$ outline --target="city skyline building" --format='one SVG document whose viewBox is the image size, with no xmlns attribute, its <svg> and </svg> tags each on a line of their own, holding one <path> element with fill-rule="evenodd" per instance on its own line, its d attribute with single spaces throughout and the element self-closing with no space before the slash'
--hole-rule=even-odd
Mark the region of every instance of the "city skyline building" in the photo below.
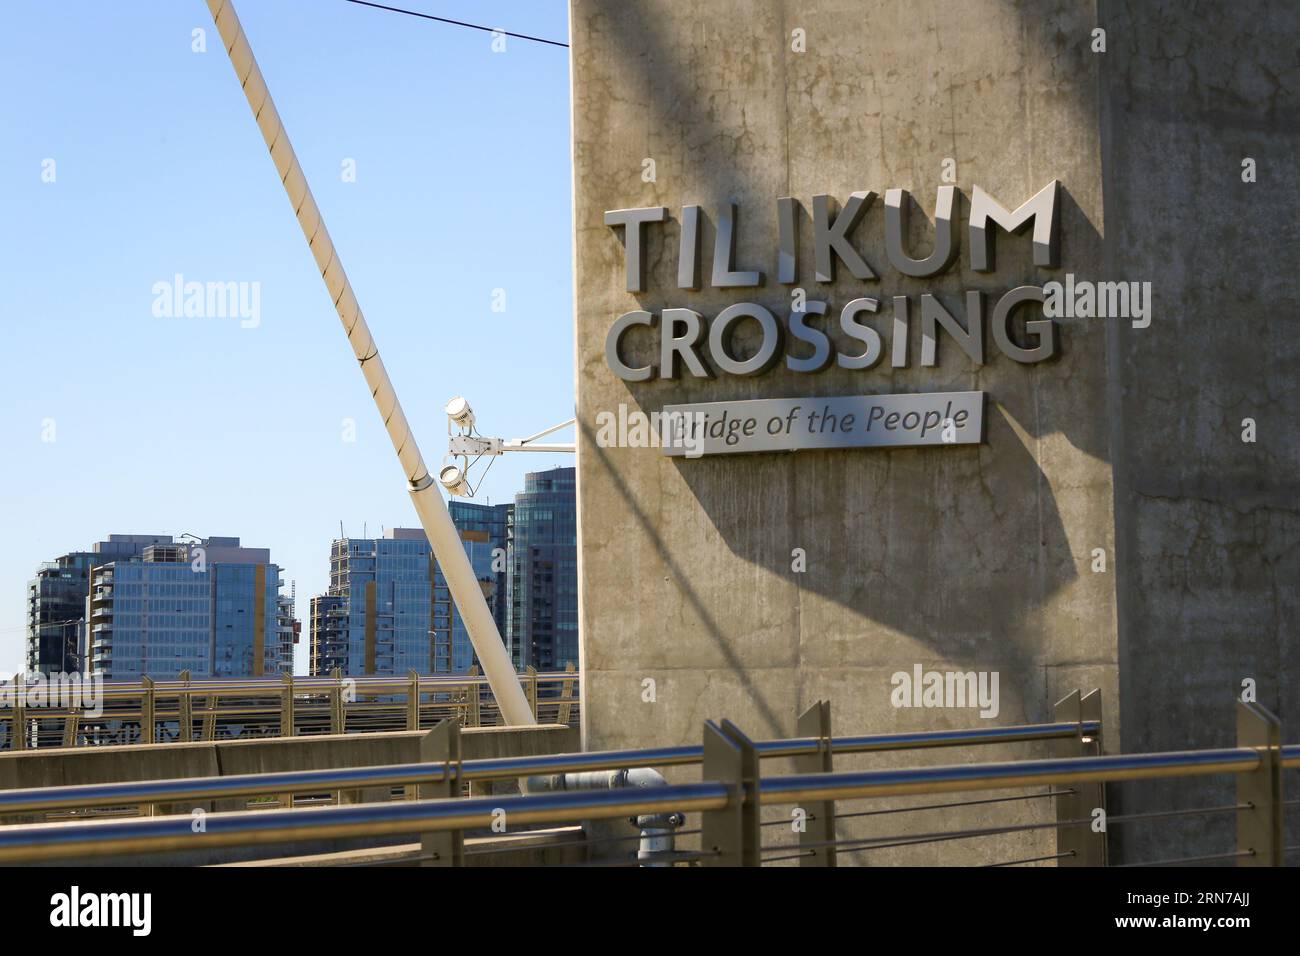
<svg viewBox="0 0 1300 956">
<path fill-rule="evenodd" d="M 112 534 L 86 551 L 71 551 L 43 564 L 28 585 L 26 668 L 29 674 L 97 673 L 108 679 L 173 679 L 187 669 L 194 678 L 263 676 L 293 670 L 292 644 L 299 625 L 294 621 L 292 596 L 281 596 L 280 568 L 270 561 L 269 549 L 242 547 L 238 537 L 183 538 L 149 534 Z"/>
<path fill-rule="evenodd" d="M 379 538 L 339 538 L 332 541 L 330 583 L 327 593 L 311 598 L 310 627 L 310 674 L 329 675 L 336 667 L 344 676 L 466 672 L 475 662 L 473 647 L 421 528 L 390 528 Z M 504 615 L 498 582 L 505 570 L 505 537 L 508 512 L 497 506 L 461 503 L 452 513 L 469 559 L 495 617 L 500 621 Z"/>
<path fill-rule="evenodd" d="M 295 617 L 295 594 L 282 594 L 281 568 L 270 561 L 269 549 L 242 547 L 239 538 L 114 533 L 85 551 L 69 552 L 43 564 L 28 584 L 27 671 L 47 674 L 83 670 L 111 679 L 174 678 L 187 670 L 193 678 L 250 677 L 292 672 L 302 625 Z M 421 528 L 392 528 L 378 538 L 340 538 L 332 541 L 329 590 L 309 599 L 309 674 L 465 673 L 478 662 L 473 645 Z M 524 490 L 511 502 L 490 505 L 452 499 L 449 509 L 495 621 L 517 669 L 553 670 L 577 662 L 576 534 L 573 468 L 526 474 Z"/>
<path fill-rule="evenodd" d="M 344 675 L 378 674 L 399 675 L 414 670 L 426 674 L 463 674 L 478 662 L 471 639 L 421 528 L 388 528 L 379 538 L 336 538 L 330 545 L 330 591 L 311 598 L 309 625 L 309 673 L 326 676 L 336 669 Z M 510 545 L 516 505 L 512 501 L 495 505 L 452 499 L 447 506 L 503 640 L 510 630 L 512 613 L 508 594 L 511 572 Z M 530 519 L 522 534 L 527 541 L 539 540 L 538 524 Z M 530 653 L 514 657 L 519 671 L 540 656 Z M 546 597 L 544 613 L 520 616 L 551 620 L 550 597 Z M 546 489 L 525 484 L 525 492 L 552 493 L 549 481 L 541 481 Z M 541 562 L 528 561 L 522 566 L 541 575 Z M 569 606 L 569 617 L 577 621 L 576 591 Z M 569 480 L 568 511 L 573 514 L 572 484 Z M 520 626 L 515 631 L 533 633 Z M 576 635 L 572 658 L 576 660 Z"/>
<path fill-rule="evenodd" d="M 345 675 L 405 673 L 412 669 L 427 673 L 432 655 L 428 545 L 421 532 L 396 528 L 387 530 L 381 538 L 337 538 L 331 545 L 330 595 L 343 599 L 335 605 L 338 626 L 332 633 L 336 645 L 330 660 Z"/>
<path fill-rule="evenodd" d="M 576 541 L 576 469 L 570 466 L 526 474 L 524 490 L 516 495 L 509 528 L 507 602 L 510 608 L 505 637 L 517 670 L 532 666 L 540 671 L 563 669 L 567 664 L 578 664 L 577 548 Z"/>
<path fill-rule="evenodd" d="M 81 671 L 85 607 L 92 566 L 100 557 L 92 552 L 70 552 L 43 564 L 28 584 L 25 666 L 27 673 L 48 675 Z"/>
<path fill-rule="evenodd" d="M 346 622 L 348 600 L 344 595 L 323 594 L 310 598 L 308 623 L 309 643 L 308 674 L 314 676 L 329 676 L 336 668 L 341 672 L 347 667 Z"/>
<path fill-rule="evenodd" d="M 173 541 L 170 535 L 145 535 L 111 534 L 107 540 L 93 544 L 92 550 L 69 552 L 42 564 L 28 584 L 26 647 L 25 666 L 29 674 L 52 674 L 78 672 L 84 667 L 87 642 L 86 625 L 86 603 L 93 567 L 115 560 L 139 556 L 145 547 Z"/>
<path fill-rule="evenodd" d="M 509 611 L 506 599 L 509 569 L 508 558 L 509 530 L 513 517 L 514 505 L 512 501 L 495 505 L 474 503 L 453 498 L 447 502 L 454 524 L 464 533 L 484 533 L 492 555 L 491 572 L 493 576 L 493 593 L 496 599 L 488 599 L 499 632 L 504 640 L 508 627 Z"/>
<path fill-rule="evenodd" d="M 278 595 L 276 631 L 278 643 L 278 669 L 283 673 L 293 674 L 295 665 L 294 648 L 300 642 L 301 622 L 295 615 L 296 598 L 296 587 L 291 583 L 289 595 Z"/>
<path fill-rule="evenodd" d="M 93 567 L 87 600 L 87 672 L 102 674 L 105 679 L 174 679 L 187 670 L 192 678 L 232 678 L 265 676 L 282 672 L 280 568 L 270 560 L 269 549 L 243 547 L 238 537 L 215 537 L 186 541 L 157 536 L 114 536 L 110 536 L 110 544 L 131 544 L 140 550 L 117 547 L 95 552 L 111 559 Z"/>
</svg>

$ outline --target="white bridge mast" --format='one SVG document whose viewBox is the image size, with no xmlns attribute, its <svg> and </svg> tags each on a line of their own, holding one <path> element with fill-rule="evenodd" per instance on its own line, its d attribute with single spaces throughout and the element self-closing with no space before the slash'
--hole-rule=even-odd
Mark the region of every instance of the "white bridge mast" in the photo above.
<svg viewBox="0 0 1300 956">
<path fill-rule="evenodd" d="M 522 726 L 536 721 L 436 482 L 427 470 L 350 284 L 304 176 L 232 4 L 232 0 L 207 0 L 208 6 L 257 123 L 363 373 L 408 480 L 410 496 L 497 701 L 505 724 Z"/>
</svg>

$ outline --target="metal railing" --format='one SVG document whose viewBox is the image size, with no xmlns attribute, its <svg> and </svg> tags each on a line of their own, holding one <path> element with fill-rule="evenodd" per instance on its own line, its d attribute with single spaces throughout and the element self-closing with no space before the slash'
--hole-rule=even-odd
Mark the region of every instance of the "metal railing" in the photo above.
<svg viewBox="0 0 1300 956">
<path fill-rule="evenodd" d="M 496 725 L 500 712 L 486 679 L 472 669 L 468 674 L 341 677 L 289 677 L 191 681 L 186 674 L 174 681 L 101 682 L 91 698 L 78 700 L 79 706 L 54 706 L 44 699 L 38 707 L 27 703 L 31 695 L 17 676 L 0 697 L 0 751 L 55 747 L 106 746 L 129 744 L 430 729 L 442 720 L 454 718 L 467 727 Z M 579 717 L 578 674 L 572 667 L 564 671 L 541 673 L 530 667 L 518 677 L 538 722 L 575 725 Z"/>
<path fill-rule="evenodd" d="M 800 731 L 817 733 L 787 740 L 752 742 L 730 722 L 706 723 L 701 746 L 460 761 L 457 724 L 443 723 L 426 738 L 433 759 L 410 765 L 10 791 L 0 795 L 0 813 L 35 812 L 65 808 L 207 800 L 266 793 L 308 793 L 362 786 L 414 787 L 404 801 L 205 814 L 200 828 L 189 814 L 0 827 L 0 864 L 225 847 L 244 847 L 313 839 L 420 835 L 426 863 L 453 866 L 464 862 L 464 831 L 493 829 L 504 819 L 510 829 L 667 813 L 699 813 L 700 821 L 698 850 L 673 853 L 667 861 L 720 865 L 754 865 L 798 858 L 802 865 L 835 865 L 836 854 L 1033 830 L 1053 830 L 1056 852 L 1000 864 L 1105 865 L 1107 828 L 1096 829 L 1096 810 L 1105 810 L 1101 783 L 1229 775 L 1237 781 L 1237 801 L 1231 805 L 1114 817 L 1111 822 L 1199 813 L 1233 813 L 1237 823 L 1237 847 L 1229 852 L 1155 862 L 1173 863 L 1233 860 L 1240 865 L 1280 865 L 1290 848 L 1283 846 L 1282 770 L 1300 768 L 1300 745 L 1282 746 L 1279 721 L 1257 704 L 1239 704 L 1236 747 L 1129 755 L 1089 753 L 1098 743 L 1101 721 L 1089 718 L 1020 727 L 834 738 L 829 735 L 829 706 L 822 701 L 800 717 Z M 911 812 L 1040 797 L 1056 800 L 1056 821 L 861 840 L 837 839 L 835 821 L 865 814 L 836 812 L 838 802 L 910 795 L 960 793 L 1064 785 L 1066 789 L 953 804 L 870 810 L 866 814 Z M 466 782 L 619 767 L 700 764 L 702 781 L 644 789 L 550 792 L 517 796 L 461 796 Z M 1043 759 L 840 772 L 830 766 L 835 755 L 1042 740 L 1084 753 Z M 790 845 L 763 846 L 761 807 L 802 807 L 810 823 Z M 1082 698 L 1077 692 L 1058 704 L 1058 712 L 1085 713 L 1100 707 L 1096 691 Z M 763 777 L 760 762 L 777 756 L 795 759 L 794 775 Z"/>
<path fill-rule="evenodd" d="M 148 806 L 185 801 L 205 801 L 265 795 L 316 794 L 379 787 L 395 788 L 445 782 L 448 774 L 444 762 L 425 762 L 393 765 L 51 787 L 0 791 L 0 816 L 100 807 Z M 698 744 L 677 747 L 600 751 L 576 754 L 505 757 L 461 761 L 455 774 L 465 783 L 567 773 L 617 769 L 632 766 L 681 766 L 703 763 L 704 747 Z M 1080 725 L 1061 722 L 982 729 L 839 737 L 829 739 L 830 752 L 840 755 L 1017 742 L 1074 739 L 1080 732 Z M 762 741 L 754 744 L 760 759 L 796 757 L 819 754 L 825 744 L 817 737 Z M 1082 724 L 1085 733 L 1097 733 L 1100 723 L 1093 720 Z"/>
</svg>

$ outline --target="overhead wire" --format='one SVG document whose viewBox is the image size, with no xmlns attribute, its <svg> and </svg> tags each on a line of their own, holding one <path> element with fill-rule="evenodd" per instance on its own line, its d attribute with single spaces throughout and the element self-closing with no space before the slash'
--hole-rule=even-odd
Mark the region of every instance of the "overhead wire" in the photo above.
<svg viewBox="0 0 1300 956">
<path fill-rule="evenodd" d="M 346 2 L 375 9 L 402 14 L 438 22 L 515 38 L 558 47 L 568 48 L 569 44 L 554 40 L 471 23 L 402 8 L 371 2 L 367 0 L 346 0 Z"/>
</svg>

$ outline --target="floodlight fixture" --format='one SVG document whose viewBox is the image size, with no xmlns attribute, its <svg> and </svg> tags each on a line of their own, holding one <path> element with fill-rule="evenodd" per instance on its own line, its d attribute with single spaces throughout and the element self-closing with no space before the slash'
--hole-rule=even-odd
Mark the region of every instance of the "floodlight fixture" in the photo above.
<svg viewBox="0 0 1300 956">
<path fill-rule="evenodd" d="M 439 482 L 448 493 L 455 496 L 468 496 L 473 493 L 461 467 L 453 464 L 443 466 L 440 470 L 438 478 Z"/>
<path fill-rule="evenodd" d="M 448 417 L 449 448 L 444 460 L 445 467 L 439 472 L 439 482 L 450 494 L 472 498 L 477 489 L 469 484 L 469 471 L 483 457 L 494 458 L 507 451 L 573 453 L 576 449 L 574 443 L 537 443 L 537 439 L 575 424 L 576 418 L 552 426 L 526 438 L 508 440 L 480 435 L 474 428 L 475 419 L 468 401 L 460 395 L 448 401 L 444 409 Z M 449 463 L 458 457 L 461 462 L 459 466 Z"/>
<path fill-rule="evenodd" d="M 446 405 L 444 410 L 452 424 L 464 429 L 472 429 L 475 423 L 475 418 L 472 408 L 464 397 L 457 396 L 450 400 Z"/>
</svg>

